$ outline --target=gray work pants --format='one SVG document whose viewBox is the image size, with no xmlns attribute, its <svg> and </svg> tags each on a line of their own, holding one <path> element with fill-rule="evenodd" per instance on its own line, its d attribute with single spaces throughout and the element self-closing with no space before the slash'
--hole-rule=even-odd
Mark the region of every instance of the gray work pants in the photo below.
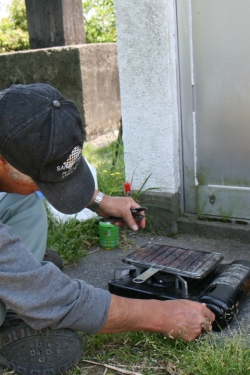
<svg viewBox="0 0 250 375">
<path fill-rule="evenodd" d="M 9 226 L 14 234 L 18 235 L 26 246 L 34 255 L 38 260 L 42 261 L 46 250 L 47 236 L 47 214 L 42 200 L 36 193 L 29 195 L 23 195 L 7 193 L 0 193 L 0 222 Z M 0 300 L 0 326 L 3 322 L 6 314 L 6 305 Z M 14 258 L 12 262 L 16 262 Z"/>
</svg>

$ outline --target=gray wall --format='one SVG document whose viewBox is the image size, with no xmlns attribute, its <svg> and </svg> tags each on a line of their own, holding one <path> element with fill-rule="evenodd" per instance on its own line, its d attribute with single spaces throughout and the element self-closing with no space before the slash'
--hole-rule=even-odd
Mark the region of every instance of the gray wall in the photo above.
<svg viewBox="0 0 250 375">
<path fill-rule="evenodd" d="M 115 0 L 117 25 L 118 53 L 123 124 L 123 136 L 125 155 L 126 178 L 129 182 L 133 179 L 133 188 L 138 189 L 150 175 L 145 187 L 175 195 L 180 190 L 180 130 L 178 100 L 178 79 L 175 4 L 174 0 Z"/>
<path fill-rule="evenodd" d="M 16 83 L 27 84 L 38 82 L 47 83 L 57 88 L 66 98 L 75 102 L 82 116 L 83 121 L 85 125 L 86 136 L 87 140 L 92 139 L 109 131 L 117 129 L 121 117 L 120 104 L 119 82 L 117 62 L 117 48 L 115 43 L 108 43 L 104 44 L 87 44 L 64 47 L 56 47 L 45 49 L 24 51 L 4 54 L 0 54 L 0 91 Z"/>
<path fill-rule="evenodd" d="M 180 166 L 180 124 L 178 100 L 177 30 L 175 0 L 115 0 L 118 41 L 118 52 L 121 95 L 121 99 L 126 179 L 132 182 L 132 189 L 137 190 L 141 188 L 150 190 L 143 196 L 139 197 L 141 203 L 148 207 L 147 216 L 147 227 L 170 233 L 176 229 L 176 219 L 179 214 Z"/>
</svg>

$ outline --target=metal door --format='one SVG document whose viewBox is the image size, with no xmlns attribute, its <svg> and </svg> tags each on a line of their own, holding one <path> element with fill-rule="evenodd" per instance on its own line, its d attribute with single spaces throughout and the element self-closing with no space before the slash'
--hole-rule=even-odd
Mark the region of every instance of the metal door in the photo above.
<svg viewBox="0 0 250 375">
<path fill-rule="evenodd" d="M 182 121 L 184 206 L 184 212 L 202 215 L 215 215 L 225 219 L 230 217 L 235 218 L 250 219 L 250 24 L 249 20 L 250 12 L 250 0 L 176 0 L 177 10 L 179 49 L 181 117 Z"/>
</svg>

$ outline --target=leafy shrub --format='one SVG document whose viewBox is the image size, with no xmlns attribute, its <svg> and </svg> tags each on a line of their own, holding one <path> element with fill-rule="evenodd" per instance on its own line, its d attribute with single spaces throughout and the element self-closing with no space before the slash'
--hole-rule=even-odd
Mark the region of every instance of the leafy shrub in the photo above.
<svg viewBox="0 0 250 375">
<path fill-rule="evenodd" d="M 115 42 L 116 40 L 116 22 L 114 6 L 114 0 L 83 0 L 83 4 L 84 18 L 86 38 L 87 43 L 92 43 Z"/>
<path fill-rule="evenodd" d="M 13 0 L 10 9 L 10 13 L 9 17 L 2 20 L 0 24 L 0 52 L 8 52 L 12 51 L 25 50 L 29 49 L 29 39 L 26 12 L 25 4 L 24 0 Z"/>
</svg>

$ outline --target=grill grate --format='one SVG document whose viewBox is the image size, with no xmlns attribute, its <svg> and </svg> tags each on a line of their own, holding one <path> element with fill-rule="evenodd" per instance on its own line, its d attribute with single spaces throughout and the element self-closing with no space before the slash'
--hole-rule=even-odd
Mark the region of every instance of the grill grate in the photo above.
<svg viewBox="0 0 250 375">
<path fill-rule="evenodd" d="M 152 267 L 160 270 L 163 272 L 175 274 L 192 278 L 204 278 L 223 258 L 220 253 L 213 253 L 201 251 L 163 245 L 148 242 L 146 245 L 142 246 L 122 260 L 123 262 L 137 266 L 141 268 L 148 268 Z"/>
</svg>

